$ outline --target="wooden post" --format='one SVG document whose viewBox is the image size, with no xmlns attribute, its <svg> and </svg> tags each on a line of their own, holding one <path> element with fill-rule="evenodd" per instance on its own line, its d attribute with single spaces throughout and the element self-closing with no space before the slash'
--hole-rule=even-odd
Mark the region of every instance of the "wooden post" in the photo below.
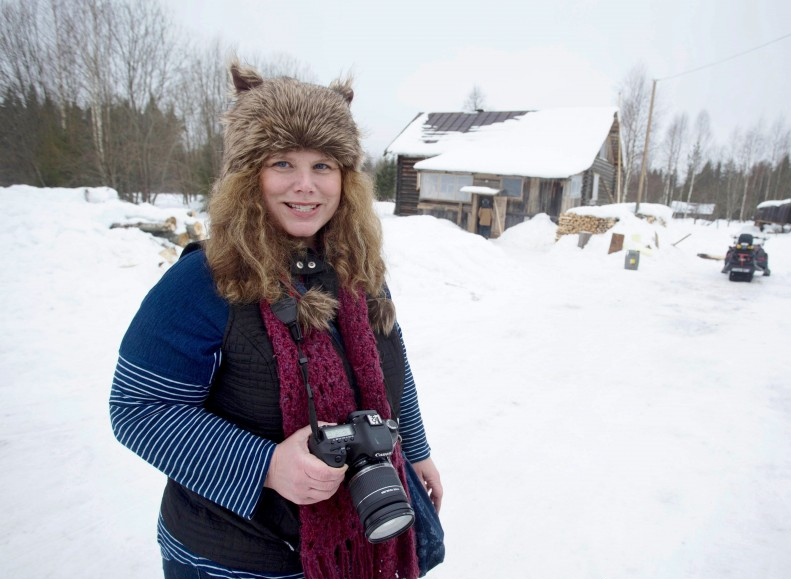
<svg viewBox="0 0 791 579">
<path fill-rule="evenodd" d="M 657 79 L 652 80 L 652 90 L 649 108 L 648 119 L 644 149 L 642 159 L 642 163 L 637 195 L 635 214 L 639 213 L 640 204 L 645 183 L 647 159 L 650 139 L 650 133 L 656 88 Z"/>
<path fill-rule="evenodd" d="M 505 231 L 505 221 L 507 209 L 507 198 L 500 196 L 494 196 L 493 201 L 495 222 L 497 226 L 496 232 L 493 227 L 492 236 L 494 237 L 498 237 Z"/>
<path fill-rule="evenodd" d="M 477 216 L 479 205 L 479 195 L 473 192 L 471 202 L 471 211 L 470 218 L 467 224 L 467 230 L 472 233 L 477 233 Z"/>
<path fill-rule="evenodd" d="M 609 248 L 608 253 L 609 254 L 623 250 L 624 238 L 624 234 L 612 233 L 611 239 Z"/>
</svg>

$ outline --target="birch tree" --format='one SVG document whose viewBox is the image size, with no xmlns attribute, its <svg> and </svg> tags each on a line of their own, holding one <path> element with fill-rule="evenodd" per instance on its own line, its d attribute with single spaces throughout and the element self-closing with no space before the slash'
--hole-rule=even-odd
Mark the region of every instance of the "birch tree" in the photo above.
<svg viewBox="0 0 791 579">
<path fill-rule="evenodd" d="M 113 55 L 111 5 L 101 0 L 75 0 L 74 8 L 77 14 L 76 22 L 79 27 L 74 30 L 76 36 L 80 37 L 77 61 L 88 108 L 90 112 L 91 130 L 94 152 L 94 162 L 101 182 L 118 189 L 119 185 L 118 173 L 109 140 L 109 136 L 112 130 L 111 121 L 111 108 L 114 103 L 114 86 L 116 82 Z"/>
<path fill-rule="evenodd" d="M 738 206 L 739 176 L 735 158 L 736 160 L 737 141 L 732 141 L 732 148 L 731 153 L 724 165 L 725 180 L 726 184 L 724 194 L 724 217 L 730 222 L 734 217 L 737 204 Z M 732 133 L 732 137 L 740 137 L 739 131 Z"/>
<path fill-rule="evenodd" d="M 686 113 L 680 113 L 674 117 L 666 132 L 662 147 L 665 158 L 665 181 L 664 204 L 670 206 L 673 200 L 673 193 L 677 184 L 680 156 L 687 137 L 687 132 L 688 118 Z"/>
<path fill-rule="evenodd" d="M 75 4 L 66 0 L 49 0 L 46 11 L 46 16 L 50 26 L 48 38 L 44 48 L 46 61 L 50 63 L 50 72 L 48 76 L 53 84 L 52 89 L 60 114 L 61 128 L 69 132 L 67 109 L 80 105 L 81 86 L 77 63 L 80 32 L 79 12 L 75 8 Z"/>
<path fill-rule="evenodd" d="M 484 109 L 486 105 L 485 100 L 485 96 L 479 85 L 475 84 L 467 96 L 463 105 L 463 110 L 469 112 L 474 112 Z"/>
<path fill-rule="evenodd" d="M 630 182 L 635 172 L 643 152 L 645 137 L 648 121 L 648 114 L 650 102 L 650 86 L 645 69 L 641 63 L 631 68 L 619 86 L 620 118 L 624 164 L 623 194 L 621 201 L 625 201 L 628 197 Z"/>
<path fill-rule="evenodd" d="M 687 208 L 685 211 L 685 216 L 691 202 L 693 194 L 696 176 L 705 161 L 705 157 L 711 139 L 710 118 L 706 111 L 701 111 L 696 118 L 693 130 L 693 140 L 690 151 L 687 156 L 687 183 L 688 187 L 686 199 Z"/>
<path fill-rule="evenodd" d="M 743 185 L 741 195 L 739 215 L 738 219 L 742 221 L 744 220 L 749 194 L 753 185 L 754 167 L 760 154 L 763 143 L 760 131 L 760 125 L 748 130 L 740 140 L 736 142 L 736 154 L 735 161 L 737 169 L 741 176 Z"/>
<path fill-rule="evenodd" d="M 739 220 L 744 221 L 748 204 L 748 200 L 751 196 L 750 194 L 754 185 L 755 167 L 760 159 L 765 145 L 765 141 L 759 124 L 747 132 L 742 150 L 744 154 L 744 163 L 742 167 L 742 173 L 744 177 L 744 190 L 741 202 Z M 753 204 L 755 204 L 755 197 L 752 198 Z"/>
<path fill-rule="evenodd" d="M 28 2 L 0 3 L 0 82 L 7 95 L 17 97 L 24 100 L 32 89 L 37 98 L 44 98 L 47 92 L 45 83 L 47 67 L 45 61 L 46 57 L 43 47 L 44 43 L 40 15 L 40 4 L 38 0 L 32 0 Z"/>
<path fill-rule="evenodd" d="M 167 116 L 162 114 L 165 108 L 165 98 L 169 88 L 175 83 L 178 67 L 182 59 L 176 59 L 176 39 L 170 32 L 172 24 L 154 0 L 138 0 L 134 2 L 117 3 L 111 34 L 112 43 L 118 74 L 117 98 L 126 105 L 121 110 L 127 113 L 120 131 L 127 136 L 123 143 L 134 145 L 134 150 L 131 155 L 124 154 L 125 145 L 117 143 L 121 150 L 117 151 L 119 159 L 134 159 L 128 177 L 140 190 L 142 201 L 150 201 L 154 182 L 163 180 L 163 173 L 172 157 L 173 147 L 178 141 L 178 135 L 174 137 L 166 126 Z"/>
<path fill-rule="evenodd" d="M 185 195 L 189 197 L 192 193 L 209 191 L 213 180 L 219 175 L 223 145 L 220 118 L 226 104 L 228 88 L 228 75 L 225 65 L 225 50 L 220 40 L 216 39 L 206 47 L 191 49 L 188 64 L 181 72 L 178 85 L 174 91 L 174 101 L 184 124 L 183 138 L 187 155 L 179 168 Z"/>
</svg>

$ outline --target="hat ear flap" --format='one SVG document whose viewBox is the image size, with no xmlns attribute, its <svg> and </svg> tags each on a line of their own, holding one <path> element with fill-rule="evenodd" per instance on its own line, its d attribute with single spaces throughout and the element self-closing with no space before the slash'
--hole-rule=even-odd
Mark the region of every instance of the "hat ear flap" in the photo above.
<svg viewBox="0 0 791 579">
<path fill-rule="evenodd" d="M 263 83 L 263 78 L 250 68 L 242 67 L 237 63 L 233 63 L 230 68 L 233 85 L 236 93 L 240 94 L 256 87 Z"/>
<path fill-rule="evenodd" d="M 354 92 L 352 88 L 352 79 L 348 77 L 344 79 L 338 79 L 332 82 L 329 86 L 330 89 L 340 94 L 349 106 L 350 106 L 354 96 Z"/>
</svg>

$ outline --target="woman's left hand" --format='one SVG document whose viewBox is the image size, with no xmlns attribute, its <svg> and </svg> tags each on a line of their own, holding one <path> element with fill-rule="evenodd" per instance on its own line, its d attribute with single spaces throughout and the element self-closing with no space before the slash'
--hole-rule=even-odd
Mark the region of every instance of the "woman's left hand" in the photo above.
<svg viewBox="0 0 791 579">
<path fill-rule="evenodd" d="M 431 458 L 428 458 L 412 464 L 413 467 L 419 478 L 424 485 L 429 495 L 437 513 L 439 513 L 441 505 L 443 493 L 443 489 L 439 473 Z"/>
</svg>

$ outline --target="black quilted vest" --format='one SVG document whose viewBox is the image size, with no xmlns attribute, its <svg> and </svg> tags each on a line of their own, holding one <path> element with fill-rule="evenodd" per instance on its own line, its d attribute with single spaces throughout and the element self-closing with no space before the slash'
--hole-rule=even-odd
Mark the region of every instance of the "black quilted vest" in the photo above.
<svg viewBox="0 0 791 579">
<path fill-rule="evenodd" d="M 210 501 L 169 479 L 163 497 L 161 511 L 166 529 L 192 552 L 229 568 L 262 573 L 287 573 L 300 571 L 298 507 L 270 489 L 264 488 L 252 519 L 247 520 Z M 278 443 L 284 439 L 279 401 L 279 381 L 272 348 L 257 303 L 231 307 L 222 347 L 222 363 L 205 405 L 208 410 L 255 434 Z M 398 332 L 394 329 L 388 336 L 376 335 L 388 398 L 395 418 L 398 414 L 405 373 L 403 352 Z"/>
</svg>

